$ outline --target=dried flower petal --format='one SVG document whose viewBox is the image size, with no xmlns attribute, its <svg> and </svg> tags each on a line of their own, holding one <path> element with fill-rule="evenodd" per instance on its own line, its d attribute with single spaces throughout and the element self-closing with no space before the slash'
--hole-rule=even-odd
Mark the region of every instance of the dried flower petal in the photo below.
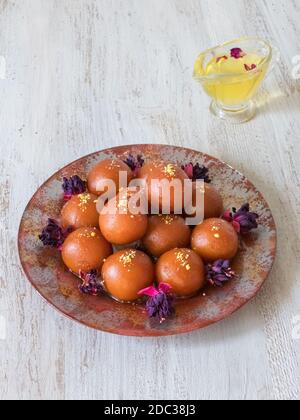
<svg viewBox="0 0 300 420">
<path fill-rule="evenodd" d="M 172 288 L 168 283 L 160 283 L 159 287 L 159 291 L 165 293 L 167 293 L 171 292 Z"/>
<path fill-rule="evenodd" d="M 135 156 L 131 154 L 129 154 L 128 158 L 125 160 L 124 161 L 130 168 L 136 176 L 140 168 L 142 168 L 145 162 L 142 155 L 139 155 Z"/>
<path fill-rule="evenodd" d="M 193 163 L 188 163 L 190 164 L 184 165 L 183 164 L 182 168 L 190 179 L 194 181 L 199 180 L 204 180 L 204 182 L 208 183 L 212 182 L 209 176 L 209 169 L 203 165 L 204 166 L 200 166 L 198 162 L 195 166 Z"/>
<path fill-rule="evenodd" d="M 61 249 L 62 246 L 67 236 L 72 232 L 71 228 L 66 229 L 68 230 L 63 230 L 59 225 L 57 221 L 53 219 L 48 219 L 48 223 L 44 228 L 39 238 L 45 246 L 50 246 L 56 248 Z"/>
<path fill-rule="evenodd" d="M 146 310 L 150 318 L 157 318 L 161 324 L 168 318 L 174 314 L 175 312 L 173 305 L 174 299 L 175 299 L 174 295 L 170 293 L 171 287 L 168 283 L 161 283 L 157 288 L 153 286 L 147 288 L 140 291 L 138 295 L 142 296 L 144 295 L 149 297 L 146 303 Z"/>
<path fill-rule="evenodd" d="M 232 212 L 228 210 L 223 214 L 223 219 L 233 224 L 234 227 L 238 233 L 245 234 L 249 233 L 252 230 L 258 228 L 258 224 L 257 220 L 260 216 L 258 214 L 250 211 L 250 206 L 248 203 L 244 205 L 237 211 L 237 209 L 233 207 Z"/>
<path fill-rule="evenodd" d="M 246 70 L 247 71 L 251 71 L 257 68 L 256 64 L 250 64 L 252 65 L 244 64 L 244 66 Z"/>
<path fill-rule="evenodd" d="M 242 57 L 246 56 L 246 53 L 240 48 L 232 48 L 230 52 L 231 52 L 231 57 L 235 58 L 236 59 L 242 58 Z"/>
<path fill-rule="evenodd" d="M 184 166 L 182 166 L 182 168 L 185 172 L 187 176 L 191 179 L 193 179 L 194 173 L 194 165 L 191 163 L 188 164 Z"/>
<path fill-rule="evenodd" d="M 225 211 L 223 215 L 223 219 L 231 223 L 233 218 L 232 215 L 232 211 L 231 213 L 230 209 L 229 209 Z"/>
<path fill-rule="evenodd" d="M 210 284 L 217 287 L 221 287 L 227 282 L 237 277 L 235 272 L 231 269 L 229 260 L 218 260 L 213 263 L 206 266 L 206 270 L 207 280 Z"/>
<path fill-rule="evenodd" d="M 221 56 L 217 57 L 216 62 L 217 63 L 218 63 L 222 60 L 228 60 L 228 58 L 225 54 L 224 56 Z"/>
<path fill-rule="evenodd" d="M 82 180 L 79 176 L 76 175 L 69 178 L 64 177 L 62 186 L 64 193 L 64 198 L 65 200 L 69 200 L 73 197 L 72 196 L 81 194 L 85 192 L 87 188 L 86 182 Z"/>
<path fill-rule="evenodd" d="M 82 293 L 94 296 L 98 296 L 98 295 L 103 293 L 104 291 L 102 284 L 98 277 L 98 273 L 97 270 L 92 270 L 86 273 L 85 273 L 81 271 L 79 274 L 82 281 L 82 283 L 79 287 L 79 289 Z"/>
<path fill-rule="evenodd" d="M 158 295 L 159 293 L 159 292 L 154 286 L 150 286 L 150 287 L 143 289 L 141 291 L 140 290 L 138 294 L 142 296 L 143 295 L 150 297 L 154 297 Z"/>
</svg>

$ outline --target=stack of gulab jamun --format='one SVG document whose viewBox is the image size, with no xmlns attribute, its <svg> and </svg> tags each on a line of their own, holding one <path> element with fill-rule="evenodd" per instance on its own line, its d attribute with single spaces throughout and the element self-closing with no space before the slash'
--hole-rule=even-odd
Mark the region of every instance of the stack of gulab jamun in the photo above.
<svg viewBox="0 0 300 420">
<path fill-rule="evenodd" d="M 99 215 L 97 209 L 97 201 L 98 197 L 94 194 L 85 192 L 85 193 L 74 195 L 64 206 L 61 213 L 61 224 L 64 229 L 70 227 L 73 229 L 78 229 L 84 227 L 99 227 Z"/>
<path fill-rule="evenodd" d="M 142 179 L 148 191 L 148 198 L 152 214 L 158 214 L 163 211 L 170 213 L 174 212 L 176 210 L 182 211 L 184 204 L 184 181 L 188 181 L 188 177 L 184 170 L 172 162 L 166 161 L 154 161 L 145 164 L 138 173 L 138 177 Z M 164 182 L 174 183 L 174 185 L 178 185 L 178 193 L 175 195 L 175 189 L 171 188 L 169 196 L 165 195 Z"/>
<path fill-rule="evenodd" d="M 92 168 L 88 175 L 88 188 L 90 192 L 98 196 L 104 194 L 107 190 L 107 180 L 113 181 L 116 187 L 116 193 L 121 189 L 120 180 L 120 173 L 123 172 L 127 177 L 127 184 L 132 180 L 133 174 L 131 170 L 122 160 L 118 159 L 106 159 L 101 161 Z"/>
<path fill-rule="evenodd" d="M 234 258 L 238 251 L 239 242 L 237 233 L 233 226 L 228 222 L 219 218 L 211 218 L 206 220 L 194 229 L 191 242 L 192 248 L 206 262 L 211 262 L 219 260 L 230 260 Z"/>
<path fill-rule="evenodd" d="M 139 291 L 153 284 L 154 280 L 154 266 L 152 261 L 148 255 L 138 250 L 129 248 L 117 252 L 108 258 L 103 265 L 102 272 L 103 286 L 109 295 L 120 302 L 135 302 L 139 297 Z"/>
<path fill-rule="evenodd" d="M 140 211 L 135 204 L 130 205 L 130 201 L 136 191 L 131 191 L 128 189 L 122 189 L 119 193 L 106 204 L 99 216 L 99 224 L 101 232 L 108 241 L 115 245 L 123 245 L 130 244 L 142 239 L 147 231 L 148 223 L 147 209 Z"/>
<path fill-rule="evenodd" d="M 106 258 L 110 256 L 113 252 L 112 246 L 103 236 L 98 228 L 81 228 L 72 232 L 66 239 L 62 247 L 62 257 L 65 264 L 74 274 L 87 273 L 92 270 L 96 270 L 100 275 L 102 266 Z"/>
<path fill-rule="evenodd" d="M 143 244 L 148 253 L 157 258 L 163 254 L 175 248 L 189 247 L 191 239 L 191 230 L 182 217 L 177 215 L 155 215 L 149 217 L 148 224 L 148 228 L 143 238 Z"/>
<path fill-rule="evenodd" d="M 60 226 L 51 225 L 44 233 L 44 244 L 55 244 L 54 234 L 61 248 L 63 261 L 71 272 L 81 277 L 83 273 L 96 272 L 107 295 L 120 302 L 138 302 L 142 290 L 162 305 L 166 304 L 161 295 L 167 286 L 176 297 L 187 298 L 194 296 L 207 284 L 207 274 L 206 265 L 223 260 L 231 260 L 237 255 L 239 247 L 239 238 L 233 223 L 222 218 L 224 207 L 221 194 L 212 184 L 192 180 L 182 167 L 168 161 L 151 161 L 135 170 L 120 159 L 106 159 L 93 166 L 87 177 L 87 184 L 83 180 L 82 185 L 87 187 L 85 192 L 70 196 L 71 180 L 68 184 L 68 200 L 62 209 L 61 214 Z M 192 205 L 196 208 L 200 206 L 205 220 L 197 226 L 188 226 L 186 221 L 184 187 L 187 183 L 192 189 Z M 108 180 L 115 184 L 115 194 L 99 208 L 99 201 L 108 188 Z M 181 187 L 178 194 L 172 187 L 166 196 L 163 189 L 164 181 L 173 182 Z M 136 184 L 130 185 L 135 178 L 140 181 L 140 200 L 134 201 L 137 191 Z M 157 285 L 157 289 L 152 290 L 152 285 Z M 120 172 L 124 174 L 120 181 Z M 202 199 L 197 202 L 197 196 Z M 164 212 L 166 206 L 168 211 Z"/>
</svg>

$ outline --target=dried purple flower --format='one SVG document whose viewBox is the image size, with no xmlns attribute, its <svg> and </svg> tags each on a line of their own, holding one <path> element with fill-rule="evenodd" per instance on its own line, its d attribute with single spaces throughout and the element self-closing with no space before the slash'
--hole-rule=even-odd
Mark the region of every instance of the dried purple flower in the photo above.
<svg viewBox="0 0 300 420">
<path fill-rule="evenodd" d="M 241 48 L 232 48 L 230 52 L 231 52 L 231 57 L 235 58 L 236 59 L 242 58 L 243 57 L 247 55 Z"/>
<path fill-rule="evenodd" d="M 225 54 L 224 56 L 221 56 L 217 57 L 216 62 L 217 63 L 218 63 L 223 60 L 226 60 L 224 61 L 228 60 L 228 58 Z"/>
<path fill-rule="evenodd" d="M 124 163 L 128 165 L 136 176 L 140 168 L 142 168 L 145 162 L 145 161 L 142 155 L 138 154 L 140 155 L 134 156 L 133 154 L 129 154 L 127 159 L 123 161 L 125 162 Z"/>
<path fill-rule="evenodd" d="M 104 291 L 102 284 L 99 280 L 97 270 L 92 270 L 86 273 L 81 271 L 79 274 L 82 281 L 82 283 L 79 287 L 79 290 L 84 294 L 86 294 L 94 296 L 98 296 L 98 295 L 103 293 Z"/>
<path fill-rule="evenodd" d="M 68 228 L 67 230 L 63 230 L 59 225 L 57 221 L 53 219 L 48 219 L 48 223 L 44 228 L 39 238 L 45 246 L 50 246 L 56 248 L 61 249 L 62 246 L 67 236 L 71 233 L 72 229 Z"/>
<path fill-rule="evenodd" d="M 198 162 L 195 166 L 193 163 L 189 163 L 189 164 L 182 166 L 182 168 L 190 179 L 193 181 L 200 180 L 204 180 L 204 182 L 208 183 L 212 182 L 209 176 L 209 169 L 203 165 L 204 166 L 200 166 Z"/>
<path fill-rule="evenodd" d="M 64 198 L 65 200 L 69 200 L 73 197 L 72 196 L 81 194 L 85 192 L 87 188 L 86 181 L 84 181 L 78 176 L 76 175 L 69 178 L 64 177 L 62 186 L 64 193 Z"/>
<path fill-rule="evenodd" d="M 149 297 L 146 303 L 146 309 L 149 317 L 158 319 L 160 323 L 163 323 L 164 321 L 175 313 L 175 308 L 174 310 L 173 303 L 175 298 L 173 294 L 170 293 L 171 287 L 168 283 L 161 283 L 157 288 L 153 286 L 147 288 L 140 291 L 139 294 L 140 296 L 144 295 Z"/>
<path fill-rule="evenodd" d="M 249 233 L 252 230 L 258 228 L 258 224 L 257 220 L 260 216 L 258 214 L 250 211 L 250 206 L 248 202 L 238 210 L 235 208 L 232 209 L 232 213 L 229 209 L 223 214 L 223 219 L 233 224 L 234 227 L 238 233 L 245 234 Z"/>
<path fill-rule="evenodd" d="M 251 71 L 257 68 L 256 64 L 250 64 L 252 65 L 244 64 L 245 70 L 247 71 Z"/>
<path fill-rule="evenodd" d="M 235 272 L 231 269 L 229 260 L 218 260 L 213 263 L 206 266 L 207 279 L 210 284 L 217 287 L 222 287 L 224 283 L 236 278 L 237 277 Z"/>
</svg>

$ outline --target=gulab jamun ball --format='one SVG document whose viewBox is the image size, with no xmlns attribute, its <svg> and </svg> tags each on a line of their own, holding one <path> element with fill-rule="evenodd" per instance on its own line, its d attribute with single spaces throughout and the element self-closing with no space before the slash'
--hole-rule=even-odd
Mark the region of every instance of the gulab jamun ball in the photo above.
<svg viewBox="0 0 300 420">
<path fill-rule="evenodd" d="M 102 278 L 105 289 L 112 297 L 121 302 L 133 302 L 139 298 L 138 292 L 143 289 L 152 285 L 154 281 L 154 266 L 150 258 L 143 252 L 132 249 L 128 249 L 118 252 L 109 257 L 105 262 L 102 269 Z"/>
<path fill-rule="evenodd" d="M 197 189 L 202 196 L 204 194 L 203 200 L 201 199 L 200 206 L 204 205 L 204 219 L 219 217 L 221 216 L 224 210 L 223 200 L 221 195 L 217 189 L 213 185 L 206 183 L 202 184 L 202 183 L 193 182 L 193 206 L 196 207 L 197 205 Z"/>
<path fill-rule="evenodd" d="M 98 227 L 99 215 L 96 208 L 98 196 L 89 193 L 85 193 L 77 195 L 73 196 L 64 206 L 61 213 L 61 224 L 64 229 L 71 227 L 74 229 L 78 229 L 82 227 Z"/>
<path fill-rule="evenodd" d="M 195 228 L 192 234 L 192 249 L 207 262 L 212 262 L 220 259 L 229 260 L 233 259 L 236 255 L 238 251 L 239 245 L 238 235 L 232 225 L 227 221 L 217 218 L 212 218 L 206 220 Z"/>
<path fill-rule="evenodd" d="M 96 166 L 92 168 L 88 175 L 88 188 L 90 192 L 99 196 L 103 194 L 107 190 L 104 183 L 108 180 L 112 180 L 115 184 L 117 193 L 120 189 L 120 172 L 127 172 L 128 182 L 127 187 L 129 183 L 133 178 L 133 174 L 131 170 L 128 165 L 121 160 L 117 159 L 106 159 L 99 162 Z"/>
<path fill-rule="evenodd" d="M 111 244 L 107 242 L 100 232 L 97 228 L 80 228 L 70 234 L 65 241 L 62 247 L 62 257 L 65 264 L 74 274 L 80 274 L 80 272 L 88 272 L 95 269 L 100 273 L 104 260 L 112 254 L 113 250 Z"/>
<path fill-rule="evenodd" d="M 163 198 L 165 195 L 168 199 L 167 206 L 169 208 L 165 214 L 171 213 L 178 208 L 182 211 L 184 203 L 184 181 L 189 179 L 186 173 L 179 167 L 172 162 L 160 161 L 153 161 L 155 162 L 148 163 L 141 168 L 139 172 L 139 176 L 144 182 L 148 189 L 148 198 L 151 205 L 155 204 L 158 209 L 157 213 L 160 213 L 163 209 Z M 174 193 L 174 188 L 171 188 L 169 198 L 161 184 L 163 180 L 171 181 L 178 180 L 182 187 L 182 191 L 178 195 Z"/>
<path fill-rule="evenodd" d="M 175 215 L 156 215 L 149 218 L 148 227 L 146 234 L 143 239 L 143 244 L 149 253 L 155 257 L 159 257 L 163 254 L 175 248 L 184 248 L 189 246 L 191 237 L 191 229 L 186 225 L 185 221 L 182 217 Z"/>
<path fill-rule="evenodd" d="M 156 266 L 156 276 L 159 283 L 168 283 L 172 288 L 172 292 L 179 297 L 191 297 L 204 287 L 205 283 L 205 267 L 201 258 L 193 251 L 187 248 L 178 249 L 174 249 L 162 255 L 159 259 Z"/>
<path fill-rule="evenodd" d="M 126 245 L 131 244 L 143 238 L 146 233 L 148 225 L 148 216 L 145 214 L 134 214 L 129 210 L 128 206 L 130 198 L 133 193 L 126 189 L 120 191 L 120 193 L 114 198 L 109 201 L 102 212 L 100 213 L 99 222 L 100 229 L 106 240 L 115 245 Z"/>
</svg>

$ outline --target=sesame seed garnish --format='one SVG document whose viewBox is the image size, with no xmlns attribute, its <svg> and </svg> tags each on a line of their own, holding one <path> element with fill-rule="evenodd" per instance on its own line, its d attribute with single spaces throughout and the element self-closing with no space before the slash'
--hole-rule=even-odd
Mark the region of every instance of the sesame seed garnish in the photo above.
<svg viewBox="0 0 300 420">
<path fill-rule="evenodd" d="M 164 174 L 169 176 L 174 177 L 176 174 L 176 168 L 174 164 L 167 164 L 169 165 L 165 166 L 163 170 Z"/>
<path fill-rule="evenodd" d="M 170 215 L 160 215 L 161 219 L 166 225 L 171 225 L 174 221 L 175 219 L 176 218 Z"/>
<path fill-rule="evenodd" d="M 181 267 L 186 268 L 187 272 L 188 271 L 192 268 L 191 267 L 188 263 L 189 257 L 190 259 L 190 255 L 189 253 L 185 253 L 181 251 L 177 251 L 175 255 L 176 255 L 176 259 Z"/>
<path fill-rule="evenodd" d="M 94 231 L 90 233 L 89 230 L 85 230 L 85 231 L 79 234 L 79 237 L 83 238 L 87 238 L 96 237 L 97 233 L 96 235 L 96 230 L 98 229 L 94 228 Z"/>
<path fill-rule="evenodd" d="M 112 160 L 108 166 L 107 165 L 108 170 L 112 170 L 120 168 L 120 164 L 115 160 Z"/>
<path fill-rule="evenodd" d="M 84 194 L 79 194 L 78 197 L 80 201 L 80 203 L 84 203 L 84 204 L 88 203 L 88 202 L 91 198 L 90 194 L 88 193 L 82 193 Z"/>
<path fill-rule="evenodd" d="M 137 254 L 135 250 L 131 250 L 126 252 L 120 256 L 120 262 L 126 267 L 132 264 L 133 260 L 135 259 L 136 255 Z"/>
<path fill-rule="evenodd" d="M 83 193 L 78 195 L 79 201 L 79 205 L 78 205 L 80 209 L 84 212 L 87 210 L 87 205 L 91 199 L 91 195 L 88 193 Z"/>
</svg>

